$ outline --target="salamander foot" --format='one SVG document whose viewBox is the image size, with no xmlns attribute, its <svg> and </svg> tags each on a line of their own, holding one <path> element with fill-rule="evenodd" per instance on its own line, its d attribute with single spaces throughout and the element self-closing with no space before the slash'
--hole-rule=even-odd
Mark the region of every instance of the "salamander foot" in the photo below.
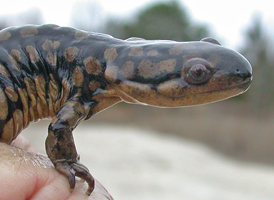
<svg viewBox="0 0 274 200">
<path fill-rule="evenodd" d="M 67 177 L 70 185 L 70 192 L 74 192 L 73 191 L 75 187 L 75 176 L 79 177 L 87 182 L 88 186 L 89 186 L 86 192 L 86 193 L 89 197 L 90 195 L 94 189 L 94 179 L 92 175 L 90 174 L 88 169 L 83 165 L 77 162 L 78 163 L 74 163 L 65 161 L 63 162 L 59 162 L 55 164 L 55 166 L 56 170 Z"/>
</svg>

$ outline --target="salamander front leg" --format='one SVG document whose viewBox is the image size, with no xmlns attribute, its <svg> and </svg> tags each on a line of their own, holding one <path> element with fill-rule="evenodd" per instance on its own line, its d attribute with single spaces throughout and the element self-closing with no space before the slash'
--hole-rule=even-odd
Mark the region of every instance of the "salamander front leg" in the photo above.
<svg viewBox="0 0 274 200">
<path fill-rule="evenodd" d="M 71 192 L 75 189 L 75 176 L 80 177 L 88 183 L 89 187 L 86 193 L 88 195 L 90 195 L 94 188 L 94 180 L 88 169 L 83 165 L 79 161 L 79 157 L 76 150 L 73 137 L 72 132 L 81 120 L 83 120 L 85 110 L 82 104 L 76 101 L 70 101 L 65 104 L 57 114 L 49 126 L 49 130 L 48 135 L 46 142 L 46 149 L 48 156 L 54 165 L 57 171 L 64 175 L 68 178 Z"/>
</svg>

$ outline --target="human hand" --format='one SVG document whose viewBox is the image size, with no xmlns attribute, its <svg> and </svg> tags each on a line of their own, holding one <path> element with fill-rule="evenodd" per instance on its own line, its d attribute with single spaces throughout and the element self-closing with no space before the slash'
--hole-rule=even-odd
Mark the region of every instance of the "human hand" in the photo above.
<svg viewBox="0 0 274 200">
<path fill-rule="evenodd" d="M 69 191 L 68 179 L 55 170 L 53 165 L 49 159 L 42 155 L 17 148 L 18 147 L 29 150 L 33 150 L 25 139 L 19 135 L 15 142 L 12 144 L 15 146 L 8 145 L 0 142 L 0 200 L 11 200 L 9 199 L 23 200 L 27 199 L 32 200 L 50 200 L 54 199 L 63 200 L 78 200 L 82 199 L 89 200 L 114 200 L 111 196 L 99 182 L 95 180 L 95 189 L 89 197 L 85 194 L 87 187 L 86 183 L 77 178 L 75 189 L 71 194 Z"/>
</svg>

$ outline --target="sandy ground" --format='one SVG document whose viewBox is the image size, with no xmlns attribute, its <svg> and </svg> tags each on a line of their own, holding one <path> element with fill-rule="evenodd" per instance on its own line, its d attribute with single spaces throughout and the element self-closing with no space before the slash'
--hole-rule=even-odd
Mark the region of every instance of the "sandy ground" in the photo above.
<svg viewBox="0 0 274 200">
<path fill-rule="evenodd" d="M 207 147 L 195 142 L 185 140 L 180 138 L 164 136 L 148 130 L 103 124 L 94 126 L 80 125 L 75 131 L 74 135 L 78 151 L 81 156 L 81 161 L 89 168 L 91 172 L 106 188 L 115 199 L 120 200 L 165 200 L 176 199 L 199 200 L 241 200 L 245 199 L 252 200 L 274 200 L 274 168 L 257 164 L 243 163 L 226 158 Z M 47 130 L 47 123 L 38 123 L 31 126 L 24 131 L 23 135 L 27 137 L 35 148 L 44 153 L 44 140 Z"/>
</svg>

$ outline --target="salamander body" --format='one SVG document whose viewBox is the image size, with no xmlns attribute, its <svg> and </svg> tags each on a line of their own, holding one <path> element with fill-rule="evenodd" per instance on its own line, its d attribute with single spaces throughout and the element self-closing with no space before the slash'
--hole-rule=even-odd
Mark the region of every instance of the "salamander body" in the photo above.
<svg viewBox="0 0 274 200">
<path fill-rule="evenodd" d="M 163 107 L 176 107 L 203 104 L 221 100 L 243 93 L 250 85 L 252 77 L 252 68 L 246 59 L 235 51 L 220 46 L 217 41 L 210 39 L 193 42 L 180 42 L 164 40 L 146 40 L 138 38 L 131 38 L 127 40 L 120 40 L 107 35 L 87 32 L 71 28 L 52 25 L 33 26 L 13 27 L 0 31 L 0 142 L 11 143 L 22 130 L 28 126 L 30 122 L 45 118 L 52 118 L 49 128 L 46 144 L 47 154 L 57 170 L 69 179 L 70 188 L 73 190 L 75 186 L 75 176 L 82 178 L 89 184 L 88 195 L 94 190 L 94 180 L 86 167 L 79 162 L 73 139 L 72 132 L 80 122 L 112 105 L 121 101 Z"/>
</svg>

